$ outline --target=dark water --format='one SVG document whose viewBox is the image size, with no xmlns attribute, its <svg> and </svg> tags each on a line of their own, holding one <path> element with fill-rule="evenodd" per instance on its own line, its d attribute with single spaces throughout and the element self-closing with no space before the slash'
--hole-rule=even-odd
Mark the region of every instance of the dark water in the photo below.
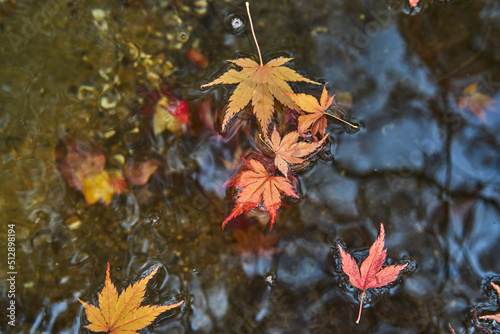
<svg viewBox="0 0 500 334">
<path fill-rule="evenodd" d="M 474 306 L 478 316 L 500 312 L 489 281 L 499 282 L 500 269 L 500 9 L 496 0 L 444 1 L 421 0 L 416 10 L 403 1 L 276 1 L 251 3 L 257 37 L 267 58 L 290 53 L 295 59 L 292 67 L 309 78 L 329 83 L 329 92 L 353 98 L 345 117 L 364 126 L 356 133 L 329 119 L 330 150 L 300 175 L 299 201 L 285 200 L 272 233 L 258 223 L 258 217 L 244 218 L 222 231 L 220 225 L 233 206 L 232 193 L 222 185 L 237 171 L 240 156 L 255 145 L 244 123 L 236 135 L 223 139 L 199 119 L 200 107 L 217 117 L 229 92 L 229 87 L 208 91 L 199 88 L 224 70 L 225 60 L 256 52 L 247 27 L 240 31 L 231 30 L 232 18 L 246 19 L 242 1 L 30 1 L 0 0 L 0 222 L 2 314 L 0 328 L 4 333 L 88 333 L 84 311 L 77 298 L 96 304 L 105 276 L 106 264 L 110 262 L 112 282 L 121 290 L 159 264 L 161 269 L 148 286 L 146 303 L 165 304 L 185 299 L 183 307 L 162 314 L 144 333 L 447 333 L 450 322 L 458 333 L 498 333 L 500 326 L 492 321 L 474 320 Z M 58 152 L 76 142 L 85 152 L 98 151 L 106 157 L 106 170 L 124 171 L 124 164 L 155 159 L 161 164 L 145 185 L 128 185 L 126 191 L 113 197 L 109 205 L 87 205 L 81 193 L 70 186 L 62 173 Z M 360 292 L 352 287 L 341 272 L 336 243 L 340 241 L 361 261 L 377 235 L 380 222 L 386 227 L 389 262 L 410 263 L 395 287 L 378 289 L 369 294 L 360 324 L 355 326 Z M 188 103 L 190 122 L 178 136 L 169 131 L 154 135 L 146 106 L 152 98 L 155 85 L 163 80 L 173 94 Z M 233 231 L 253 225 L 264 234 L 276 235 L 277 242 L 263 255 L 240 256 Z M 9 297 L 7 241 L 9 224 L 15 224 L 15 299 Z M 185 56 L 188 49 L 198 49 L 210 62 L 201 70 Z M 9 326 L 4 312 L 12 299 L 16 304 L 16 327 Z M 475 83 L 478 96 L 463 91 Z M 484 114 L 473 103 L 486 100 Z"/>
</svg>

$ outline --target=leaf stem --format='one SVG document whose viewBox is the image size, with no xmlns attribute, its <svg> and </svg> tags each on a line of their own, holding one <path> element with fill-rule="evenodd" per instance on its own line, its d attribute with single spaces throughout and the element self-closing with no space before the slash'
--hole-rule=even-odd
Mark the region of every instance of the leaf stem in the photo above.
<svg viewBox="0 0 500 334">
<path fill-rule="evenodd" d="M 263 66 L 263 62 L 261 53 L 258 42 L 257 41 L 253 26 L 252 20 L 249 7 L 249 2 L 247 2 L 245 3 L 249 19 L 251 28 L 251 31 L 256 45 L 260 61 L 260 66 Z"/>
<path fill-rule="evenodd" d="M 262 135 L 263 134 L 259 133 L 259 137 L 261 140 L 272 152 L 276 153 L 274 149 L 262 138 Z"/>
<path fill-rule="evenodd" d="M 360 324 L 359 323 L 361 316 L 362 309 L 363 305 L 363 301 L 365 294 L 365 290 L 363 290 L 361 297 L 359 309 L 358 317 L 356 321 L 356 324 Z"/>
<path fill-rule="evenodd" d="M 325 112 L 325 115 L 327 115 L 336 119 L 349 125 L 354 128 L 358 128 L 358 126 L 352 124 L 332 114 L 328 113 Z"/>
</svg>

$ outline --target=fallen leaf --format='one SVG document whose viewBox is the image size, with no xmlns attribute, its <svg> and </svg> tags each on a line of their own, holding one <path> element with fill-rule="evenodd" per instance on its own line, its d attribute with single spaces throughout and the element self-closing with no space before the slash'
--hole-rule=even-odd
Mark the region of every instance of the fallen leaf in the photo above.
<svg viewBox="0 0 500 334">
<path fill-rule="evenodd" d="M 144 298 L 146 286 L 149 281 L 156 273 L 159 267 L 157 266 L 151 273 L 141 280 L 131 285 L 125 289 L 118 295 L 117 289 L 111 281 L 110 276 L 110 267 L 108 262 L 105 284 L 99 296 L 99 307 L 87 303 L 78 299 L 83 305 L 85 309 L 87 318 L 90 324 L 84 327 L 94 332 L 106 332 L 110 334 L 123 334 L 134 333 L 152 323 L 158 315 L 168 310 L 181 305 L 183 301 L 171 305 L 153 306 L 152 305 L 140 306 Z"/>
<path fill-rule="evenodd" d="M 452 334 L 456 334 L 450 323 L 448 323 L 449 328 Z"/>
<path fill-rule="evenodd" d="M 165 130 L 168 130 L 178 136 L 183 133 L 183 126 L 189 122 L 188 109 L 186 101 L 179 100 L 171 96 L 163 95 L 157 102 L 154 109 L 153 130 L 154 134 L 157 135 L 161 133 Z"/>
<path fill-rule="evenodd" d="M 416 7 L 419 1 L 420 0 L 409 0 L 409 2 L 411 6 L 412 7 Z"/>
<path fill-rule="evenodd" d="M 102 153 L 78 142 L 71 142 L 68 144 L 61 144 L 56 147 L 56 157 L 62 174 L 65 178 L 70 186 L 75 188 L 81 192 L 84 196 L 87 204 L 90 205 L 100 201 L 105 205 L 109 205 L 114 194 L 119 194 L 125 192 L 127 188 L 126 182 L 121 172 L 117 170 L 105 170 L 106 159 Z"/>
<path fill-rule="evenodd" d="M 299 198 L 293 189 L 292 185 L 288 179 L 280 176 L 271 176 L 262 164 L 256 160 L 252 159 L 246 162 L 248 169 L 241 172 L 228 182 L 228 186 L 234 186 L 241 189 L 236 200 L 235 206 L 230 215 L 223 221 L 222 228 L 233 218 L 241 214 L 249 211 L 253 208 L 259 206 L 262 202 L 262 207 L 270 214 L 271 220 L 271 231 L 275 220 L 276 214 L 281 204 L 281 193 L 298 198 Z"/>
<path fill-rule="evenodd" d="M 289 165 L 287 164 L 299 164 L 304 162 L 306 156 L 310 155 L 323 145 L 324 140 L 328 137 L 328 134 L 320 141 L 312 143 L 297 140 L 300 138 L 300 133 L 296 131 L 291 132 L 287 134 L 282 138 L 275 127 L 271 135 L 269 143 L 270 147 L 276 155 L 275 158 L 275 165 L 282 174 L 287 177 Z"/>
<path fill-rule="evenodd" d="M 385 267 L 381 270 L 386 258 L 387 249 L 384 249 L 385 235 L 383 224 L 380 224 L 380 233 L 377 239 L 370 248 L 368 257 L 364 260 L 359 268 L 353 257 L 344 251 L 340 245 L 338 245 L 340 251 L 342 263 L 342 270 L 347 274 L 352 285 L 363 291 L 361 297 L 358 318 L 356 322 L 358 324 L 361 316 L 362 307 L 366 289 L 371 288 L 375 288 L 384 286 L 392 282 L 398 277 L 401 270 L 405 268 L 408 264 L 400 265 L 393 265 Z"/>
<path fill-rule="evenodd" d="M 252 101 L 253 112 L 256 116 L 264 133 L 267 133 L 267 127 L 274 113 L 274 98 L 284 105 L 292 109 L 297 109 L 297 106 L 288 94 L 293 93 L 292 89 L 287 82 L 296 82 L 301 81 L 316 84 L 320 84 L 302 76 L 291 69 L 283 65 L 294 58 L 281 58 L 273 59 L 265 64 L 260 64 L 249 58 L 227 60 L 243 69 L 239 71 L 232 68 L 213 81 L 202 86 L 202 88 L 220 84 L 238 84 L 229 99 L 229 104 L 222 125 L 222 130 L 224 131 L 230 119 L 238 113 Z"/>
<path fill-rule="evenodd" d="M 100 152 L 92 151 L 86 146 L 78 142 L 71 142 L 67 143 L 61 143 L 56 146 L 56 157 L 60 171 L 70 186 L 80 190 L 82 189 L 82 183 L 87 177 L 101 173 L 104 169 L 106 160 L 104 155 Z"/>
<path fill-rule="evenodd" d="M 208 65 L 208 59 L 201 53 L 197 50 L 193 49 L 190 49 L 186 51 L 186 55 L 187 57 L 190 61 L 201 69 L 206 69 Z"/>
<path fill-rule="evenodd" d="M 142 186 L 146 184 L 150 178 L 152 174 L 154 174 L 160 165 L 159 160 L 151 159 L 144 162 L 136 162 L 138 161 L 127 162 L 124 167 L 124 172 L 125 176 L 130 183 L 134 185 Z"/>
<path fill-rule="evenodd" d="M 478 317 L 481 319 L 488 319 L 496 321 L 499 323 L 500 323 L 500 313 L 493 315 L 488 315 Z M 500 286 L 499 286 L 493 282 L 491 282 L 491 284 L 496 291 L 500 300 Z"/>
<path fill-rule="evenodd" d="M 85 198 L 87 205 L 91 205 L 99 201 L 106 205 L 109 205 L 114 194 L 118 194 L 123 193 L 126 189 L 126 184 L 120 171 L 108 171 L 104 170 L 98 174 L 88 175 L 83 181 L 81 190 Z"/>
<path fill-rule="evenodd" d="M 325 84 L 319 103 L 316 97 L 306 94 L 291 94 L 290 96 L 294 101 L 306 114 L 299 116 L 298 123 L 298 131 L 301 133 L 306 133 L 310 130 L 312 135 L 316 135 L 318 131 L 323 137 L 326 131 L 327 121 L 325 111 L 333 104 L 334 95 L 329 99 Z"/>
<path fill-rule="evenodd" d="M 477 92 L 478 83 L 477 82 L 473 84 L 466 87 L 463 91 L 464 95 L 458 98 L 458 104 L 460 109 L 464 109 L 468 108 L 473 114 L 484 122 L 486 122 L 486 115 L 485 110 L 492 111 L 496 109 L 492 106 L 496 101 L 492 99 L 488 96 Z"/>
<path fill-rule="evenodd" d="M 238 229 L 233 229 L 233 235 L 236 239 L 236 243 L 233 247 L 233 249 L 239 252 L 242 257 L 250 255 L 257 255 L 262 258 L 267 259 L 271 259 L 271 255 L 280 252 L 280 250 L 272 246 L 279 240 L 279 234 L 263 234 L 254 224 L 245 231 Z"/>
</svg>

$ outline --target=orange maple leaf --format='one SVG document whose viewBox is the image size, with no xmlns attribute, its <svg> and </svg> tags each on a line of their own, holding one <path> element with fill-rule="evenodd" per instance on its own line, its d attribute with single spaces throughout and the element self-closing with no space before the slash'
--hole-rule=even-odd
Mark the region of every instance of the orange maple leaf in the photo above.
<svg viewBox="0 0 500 334">
<path fill-rule="evenodd" d="M 108 262 L 105 284 L 99 296 L 99 307 L 87 303 L 78 299 L 83 305 L 85 309 L 87 318 L 90 324 L 85 327 L 95 332 L 106 332 L 110 334 L 123 334 L 134 333 L 152 323 L 158 315 L 168 310 L 181 305 L 183 301 L 171 305 L 153 306 L 152 305 L 140 306 L 143 300 L 147 283 L 156 273 L 159 267 L 157 266 L 151 273 L 141 280 L 129 286 L 118 295 L 116 288 L 110 278 L 110 267 Z"/>
<path fill-rule="evenodd" d="M 267 127 L 274 113 L 274 98 L 284 105 L 295 110 L 299 108 L 297 106 L 287 93 L 294 93 L 287 82 L 294 82 L 301 81 L 316 84 L 320 84 L 302 76 L 291 69 L 283 65 L 294 58 L 281 58 L 273 59 L 265 64 L 260 64 L 249 58 L 227 60 L 243 69 L 239 71 L 231 69 L 213 81 L 202 86 L 202 88 L 220 84 L 238 84 L 234 91 L 229 99 L 229 104 L 223 121 L 222 128 L 224 131 L 230 119 L 242 110 L 251 100 L 253 108 L 253 112 L 256 116 L 264 132 L 266 132 Z"/>
<path fill-rule="evenodd" d="M 271 176 L 262 164 L 256 160 L 252 159 L 246 162 L 249 169 L 241 172 L 228 182 L 228 186 L 235 186 L 241 189 L 236 200 L 235 206 L 230 215 L 223 221 L 222 228 L 232 219 L 243 213 L 250 211 L 253 208 L 259 206 L 262 202 L 262 207 L 268 212 L 271 218 L 271 231 L 275 220 L 276 214 L 281 204 L 281 193 L 298 198 L 298 195 L 294 192 L 292 184 L 287 178 L 279 176 Z"/>
<path fill-rule="evenodd" d="M 499 323 L 500 323 L 500 313 L 494 315 L 490 315 L 480 316 L 480 319 L 488 319 L 496 321 Z M 493 282 L 491 282 L 491 284 L 496 291 L 500 299 L 500 286 L 499 286 Z"/>
<path fill-rule="evenodd" d="M 328 137 L 328 133 L 322 140 L 313 143 L 298 141 L 300 137 L 300 132 L 294 131 L 287 134 L 282 138 L 275 127 L 271 135 L 269 145 L 275 154 L 275 165 L 282 174 L 287 178 L 288 168 L 288 164 L 301 164 L 305 159 L 305 157 L 314 152 L 320 147 L 321 147 L 324 141 Z"/>
<path fill-rule="evenodd" d="M 298 117 L 298 131 L 301 133 L 306 133 L 310 130 L 312 135 L 316 135 L 317 131 L 324 137 L 326 132 L 327 122 L 326 115 L 330 116 L 355 128 L 358 127 L 334 115 L 327 112 L 328 108 L 332 105 L 333 101 L 335 95 L 330 98 L 328 97 L 328 93 L 325 85 L 322 92 L 319 103 L 316 97 L 306 94 L 288 94 L 293 100 L 306 114 Z"/>
<path fill-rule="evenodd" d="M 344 251 L 340 245 L 338 245 L 342 260 L 342 270 L 347 274 L 352 285 L 363 291 L 361 297 L 358 318 L 356 322 L 358 324 L 361 316 L 362 307 L 366 289 L 371 288 L 375 288 L 384 286 L 392 282 L 398 277 L 401 270 L 405 268 L 408 264 L 400 265 L 393 265 L 385 267 L 381 270 L 386 258 L 387 249 L 384 249 L 385 235 L 383 224 L 380 224 L 380 233 L 377 239 L 370 248 L 368 257 L 363 261 L 360 268 L 359 267 L 353 257 Z"/>
</svg>

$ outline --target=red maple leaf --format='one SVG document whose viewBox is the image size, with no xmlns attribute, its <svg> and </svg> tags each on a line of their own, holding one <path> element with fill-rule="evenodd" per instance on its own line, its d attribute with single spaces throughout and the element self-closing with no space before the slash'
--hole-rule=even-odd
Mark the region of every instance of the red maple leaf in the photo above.
<svg viewBox="0 0 500 334">
<path fill-rule="evenodd" d="M 228 186 L 234 186 L 241 189 L 236 200 L 235 206 L 230 215 L 223 221 L 222 228 L 232 219 L 243 213 L 247 212 L 258 206 L 262 203 L 262 207 L 268 212 L 271 218 L 271 231 L 273 226 L 277 212 L 281 204 L 281 193 L 298 198 L 298 195 L 294 192 L 293 187 L 289 180 L 284 177 L 270 175 L 263 165 L 257 160 L 252 159 L 245 162 L 249 169 L 241 172 L 228 182 Z"/>
<path fill-rule="evenodd" d="M 287 134 L 282 139 L 275 126 L 269 141 L 269 146 L 275 154 L 275 165 L 282 174 L 287 177 L 289 166 L 288 164 L 298 164 L 303 163 L 307 158 L 305 157 L 311 155 L 322 146 L 324 141 L 328 137 L 328 133 L 320 141 L 309 143 L 310 142 L 299 141 L 300 135 L 299 131 L 293 131 Z"/>
<path fill-rule="evenodd" d="M 347 274 L 352 285 L 363 291 L 361 297 L 358 318 L 356 322 L 358 324 L 361 316 L 362 307 L 366 289 L 371 288 L 375 288 L 384 286 L 392 282 L 398 277 L 401 270 L 405 268 L 408 264 L 400 265 L 393 265 L 385 267 L 381 270 L 386 258 L 387 249 L 384 249 L 385 235 L 383 224 L 381 224 L 380 233 L 377 239 L 370 248 L 368 257 L 364 260 L 359 268 L 353 257 L 344 251 L 340 245 L 338 245 L 342 260 L 342 270 Z"/>
</svg>

